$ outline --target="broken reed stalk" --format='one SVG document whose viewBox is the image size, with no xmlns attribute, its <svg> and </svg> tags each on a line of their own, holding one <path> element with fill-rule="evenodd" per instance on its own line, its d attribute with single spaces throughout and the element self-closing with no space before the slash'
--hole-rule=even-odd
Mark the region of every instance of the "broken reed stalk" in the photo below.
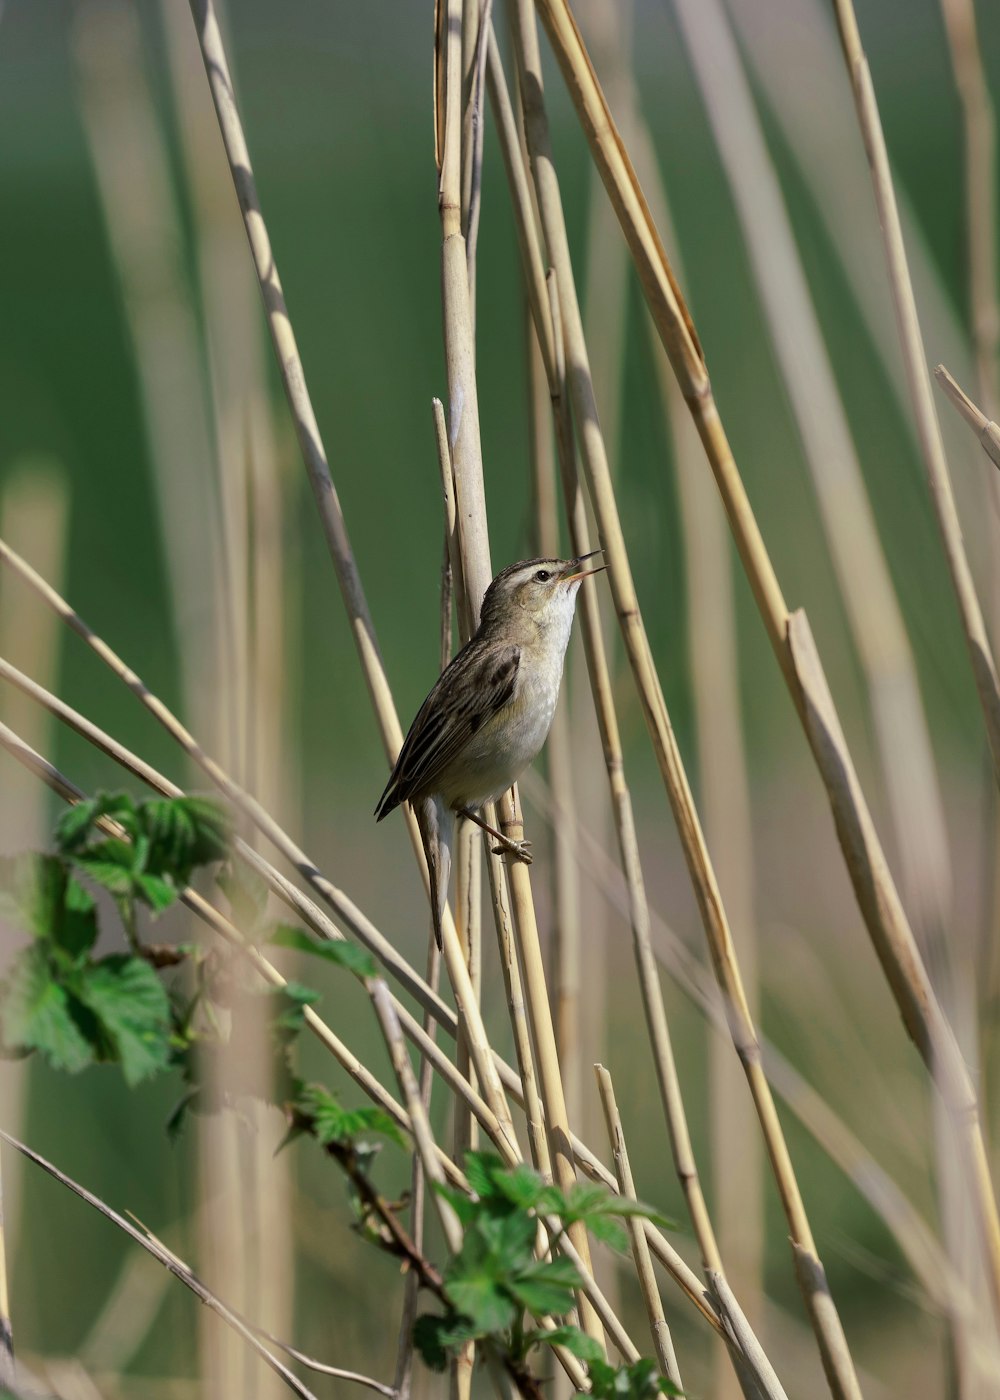
<svg viewBox="0 0 1000 1400">
<path fill-rule="evenodd" d="M 394 762 L 403 737 L 377 643 L 375 631 L 317 423 L 263 216 L 221 35 L 212 0 L 191 0 L 192 14 L 228 160 L 263 300 L 270 333 L 297 435 L 388 760 Z M 449 910 L 442 920 L 443 948 L 447 970 L 484 1094 L 513 1139 L 513 1125 Z M 422 843 L 413 811 L 404 804 L 403 816 L 427 893 L 431 887 Z"/>
<path fill-rule="evenodd" d="M 967 558 L 933 396 L 878 105 L 851 0 L 833 1 L 860 128 L 868 159 L 911 398 L 932 499 L 963 626 L 997 780 L 1000 784 L 1000 682 Z M 997 1258 L 997 1307 L 1000 1312 L 1000 1251 Z"/>
<path fill-rule="evenodd" d="M 957 90 L 963 113 L 964 174 L 966 213 L 968 308 L 976 360 L 977 392 L 991 417 L 1000 414 L 1000 286 L 998 282 L 998 252 L 996 150 L 996 121 L 978 37 L 974 0 L 940 0 Z"/>
<path fill-rule="evenodd" d="M 682 1389 L 682 1381 L 673 1344 L 656 1281 L 647 1240 L 631 1217 L 626 1223 L 637 1276 L 646 1309 L 655 1350 L 660 1370 L 678 1389 Z M 621 1193 L 629 1199 L 637 1200 L 623 1129 L 610 1074 L 602 1064 L 594 1066 L 611 1148 L 615 1173 Z"/>
<path fill-rule="evenodd" d="M 935 370 L 935 374 L 943 390 L 953 405 L 975 432 L 984 450 L 996 466 L 1000 469 L 1000 426 L 986 416 L 960 386 L 944 365 L 938 365 Z"/>
<path fill-rule="evenodd" d="M 626 647 L 692 879 L 717 976 L 722 988 L 734 1042 L 746 1073 L 796 1249 L 796 1273 L 831 1388 L 837 1397 L 854 1399 L 861 1394 L 840 1319 L 830 1295 L 767 1081 L 762 1071 L 756 1037 L 722 900 L 653 662 L 636 597 L 600 429 L 575 286 L 558 181 L 553 163 L 543 93 L 541 65 L 532 0 L 517 0 L 515 38 L 527 138 L 543 230 L 555 274 L 566 345 L 569 390 L 577 432 Z"/>
<path fill-rule="evenodd" d="M 461 0 L 448 0 L 440 6 L 443 31 L 435 36 L 443 54 L 443 86 L 438 93 L 444 109 L 439 193 L 442 234 L 442 290 L 445 354 L 449 401 L 449 443 L 454 477 L 463 578 L 470 606 L 478 619 L 479 606 L 492 577 L 482 461 L 466 248 L 461 225 Z M 508 861 L 507 876 L 547 1131 L 553 1177 L 560 1187 L 570 1190 L 576 1179 L 569 1126 L 528 869 L 522 861 Z M 499 802 L 501 829 L 510 840 L 523 839 L 523 825 L 515 789 Z M 590 1255 L 586 1227 L 579 1221 L 569 1228 L 570 1239 L 590 1271 Z M 603 1345 L 603 1335 L 587 1299 L 580 1295 L 580 1310 L 582 1327 Z"/>
<path fill-rule="evenodd" d="M 712 466 L 752 590 L 826 788 L 845 860 L 865 923 L 907 1029 L 951 1110 L 991 1261 L 991 1290 L 1000 1307 L 1000 1224 L 987 1166 L 975 1091 L 951 1030 L 938 1004 L 893 881 L 847 747 L 804 611 L 789 613 L 719 416 L 700 343 L 581 39 L 563 0 L 541 0 L 542 15 L 577 112 L 635 261 L 643 292 Z"/>
</svg>

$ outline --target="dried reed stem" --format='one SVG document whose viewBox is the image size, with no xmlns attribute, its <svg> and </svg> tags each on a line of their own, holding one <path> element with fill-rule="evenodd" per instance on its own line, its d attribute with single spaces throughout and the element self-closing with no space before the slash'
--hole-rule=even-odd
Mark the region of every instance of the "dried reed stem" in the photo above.
<svg viewBox="0 0 1000 1400">
<path fill-rule="evenodd" d="M 439 205 L 442 229 L 442 288 L 445 352 L 449 394 L 449 442 L 455 482 L 462 570 L 470 607 L 476 613 L 492 577 L 483 475 L 466 252 L 461 226 L 461 150 L 460 141 L 461 53 L 461 6 L 458 0 L 442 5 L 444 68 L 444 143 L 441 158 Z M 550 1157 L 554 1178 L 561 1187 L 569 1189 L 576 1179 L 567 1112 L 540 947 L 529 873 L 523 861 L 508 862 L 508 879 L 522 975 L 547 1126 Z M 501 830 L 514 842 L 523 838 L 523 824 L 515 789 L 499 803 Z M 570 1229 L 570 1237 L 589 1273 L 590 1255 L 586 1227 L 578 1221 Z M 587 1298 L 580 1296 L 581 1325 L 603 1345 L 603 1334 Z"/>
<path fill-rule="evenodd" d="M 932 392 L 879 111 L 851 0 L 835 0 L 835 10 L 858 118 L 868 158 L 913 409 L 935 509 L 965 635 L 997 779 L 1000 784 L 1000 683 L 965 550 Z M 997 1306 L 1000 1311 L 1000 1244 L 998 1240 L 997 1269 Z"/>
<path fill-rule="evenodd" d="M 1000 413 L 1000 287 L 998 283 L 998 256 L 996 146 L 996 125 L 994 108 L 984 70 L 973 0 L 940 0 L 964 125 L 964 170 L 968 259 L 968 302 L 976 359 L 978 393 L 992 418 Z"/>
<path fill-rule="evenodd" d="M 935 374 L 943 390 L 953 405 L 975 432 L 984 450 L 998 468 L 1000 468 L 1000 426 L 986 416 L 960 386 L 944 365 L 938 365 L 935 370 Z"/>
<path fill-rule="evenodd" d="M 715 405 L 700 344 L 579 35 L 563 0 L 543 0 L 542 13 L 580 118 L 632 252 L 654 320 L 709 457 L 751 585 L 825 785 L 848 868 L 868 930 L 907 1027 L 952 1109 L 989 1253 L 994 1292 L 1000 1300 L 1000 1225 L 986 1164 L 975 1093 L 953 1035 L 935 997 L 890 874 L 848 750 L 804 614 L 788 612 Z"/>
<path fill-rule="evenodd" d="M 263 217 L 222 40 L 212 0 L 191 0 L 191 7 L 223 139 L 262 294 L 270 332 L 301 449 L 386 752 L 390 763 L 396 758 L 403 737 L 376 640 L 375 632 L 311 401 Z M 509 1113 L 451 917 L 445 914 L 442 931 L 446 967 L 454 989 L 459 1016 L 466 1025 L 471 1053 L 485 1094 L 498 1117 L 514 1135 Z M 430 887 L 422 843 L 412 809 L 405 807 L 404 818 L 427 892 Z"/>
<path fill-rule="evenodd" d="M 624 775 L 622 749 L 596 597 L 592 583 L 584 581 L 579 604 L 589 675 L 611 789 L 611 800 L 629 894 L 629 910 L 643 1001 L 677 1171 L 704 1262 L 722 1267 L 693 1157 L 659 982 L 649 940 L 649 921 L 630 794 Z M 563 351 L 563 330 L 560 314 L 561 298 L 545 282 L 536 242 L 528 232 L 533 223 L 526 177 L 514 142 L 514 130 L 502 69 L 494 46 L 491 50 L 491 86 L 522 250 L 528 254 L 524 275 L 549 384 L 556 429 L 556 441 L 573 553 L 585 554 L 591 549 L 583 498 L 576 476 L 568 376 Z"/>
<path fill-rule="evenodd" d="M 660 1370 L 678 1389 L 682 1389 L 682 1382 L 670 1333 L 656 1281 L 647 1240 L 634 1219 L 630 1217 L 626 1223 L 637 1277 L 646 1309 L 655 1350 Z M 603 1065 L 595 1065 L 598 1087 L 604 1112 L 618 1186 L 624 1197 L 637 1200 L 623 1129 L 610 1074 Z"/>
</svg>

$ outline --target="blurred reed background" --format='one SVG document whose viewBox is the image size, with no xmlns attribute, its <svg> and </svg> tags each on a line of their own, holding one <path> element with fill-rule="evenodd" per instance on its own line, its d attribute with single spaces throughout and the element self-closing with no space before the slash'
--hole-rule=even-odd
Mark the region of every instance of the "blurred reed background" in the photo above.
<svg viewBox="0 0 1000 1400">
<path fill-rule="evenodd" d="M 376 828 L 371 816 L 387 762 L 283 395 L 190 12 L 183 0 L 7 0 L 0 15 L 0 536 L 56 587 L 417 968 L 425 965 L 429 921 L 400 818 Z M 996 1181 L 1000 887 L 995 773 L 911 407 L 872 191 L 833 7 L 820 0 L 580 0 L 573 10 L 690 307 L 734 453 L 789 607 L 805 607 L 860 779 L 924 961 L 975 1080 Z M 1000 1391 L 989 1259 L 956 1142 L 870 946 L 825 801 L 690 418 L 651 322 L 625 242 L 544 34 L 545 98 L 611 477 L 653 658 L 711 851 L 796 1179 L 865 1395 L 983 1398 Z M 221 18 L 269 237 L 400 719 L 411 717 L 439 667 L 442 501 L 431 397 L 445 399 L 431 5 L 242 2 Z M 571 1126 L 609 1162 L 596 1062 L 612 1074 L 639 1195 L 682 1222 L 673 1244 L 696 1270 L 699 1253 L 660 1105 L 671 1089 L 651 1054 L 642 1008 L 656 1021 L 655 954 L 686 1127 L 729 1280 L 790 1397 L 827 1393 L 789 1254 L 787 1223 L 728 1031 L 691 883 L 605 582 L 588 625 L 604 640 L 628 786 L 610 789 L 579 635 L 548 757 L 523 782 L 535 898 Z M 312 1355 L 393 1382 L 404 1279 L 351 1231 L 342 1179 L 312 1144 L 272 1156 L 285 1126 L 276 1110 L 192 1122 L 174 1145 L 162 1130 L 182 1087 L 175 1076 L 130 1092 L 109 1069 L 69 1077 L 32 1062 L 0 1065 L 0 1122 L 119 1209 L 132 1211 L 238 1309 Z M 991 419 L 998 410 L 996 165 L 991 98 L 1000 86 L 1000 9 L 968 0 L 858 0 L 857 16 L 885 129 L 928 364 L 943 362 Z M 58 1397 L 272 1397 L 280 1383 L 156 1265 L 59 1187 L 3 1153 L 6 1260 L 18 1358 Z M 494 105 L 487 102 L 475 286 L 475 368 L 493 565 L 572 546 L 556 478 L 547 365 L 534 340 Z M 186 788 L 210 787 L 173 741 L 9 570 L 0 572 L 0 653 Z M 971 573 L 994 649 L 1000 646 L 998 471 L 937 389 L 935 399 Z M 130 784 L 108 759 L 0 680 L 0 719 L 87 791 Z M 724 1349 L 668 1280 L 661 1289 L 688 1395 L 739 1395 Z M 0 850 L 39 849 L 54 819 L 56 800 L 0 753 Z M 325 1019 L 394 1093 L 385 1045 L 365 1000 L 311 967 Z M 487 888 L 482 910 L 481 1003 L 491 1045 L 515 1058 Z M 651 1353 L 634 1273 L 600 1254 L 596 1275 L 643 1352 Z M 430 1104 L 437 1141 L 458 1146 L 471 1132 L 439 1085 Z M 635 820 L 642 877 L 622 880 L 615 822 Z M 389 1148 L 380 1170 L 393 1190 L 409 1185 L 410 1161 Z M 513 92 L 507 4 L 492 15 Z M 306 1072 L 338 1083 L 327 1055 L 308 1043 Z M 642 991 L 631 954 L 634 928 L 649 934 Z M 354 1386 L 314 1376 L 317 1395 L 347 1395 Z M 439 1386 L 416 1361 L 413 1394 Z M 169 936 L 189 936 L 184 916 L 169 914 Z"/>
</svg>

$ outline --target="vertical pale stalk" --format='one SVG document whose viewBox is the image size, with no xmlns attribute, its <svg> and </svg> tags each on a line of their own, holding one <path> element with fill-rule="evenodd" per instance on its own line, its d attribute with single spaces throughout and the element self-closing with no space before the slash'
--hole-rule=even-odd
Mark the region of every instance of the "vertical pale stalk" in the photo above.
<svg viewBox="0 0 1000 1400">
<path fill-rule="evenodd" d="M 570 1121 L 583 1124 L 581 983 L 582 911 L 579 886 L 580 863 L 576 846 L 576 822 L 556 821 L 551 826 L 553 934 L 550 964 L 555 1004 L 555 1035 Z M 525 327 L 527 345 L 532 491 L 535 504 L 533 550 L 540 557 L 560 557 L 555 468 L 548 383 L 535 331 L 528 320 Z M 584 755 L 573 747 L 567 692 L 574 676 L 567 656 L 566 674 L 546 745 L 549 781 L 557 802 L 563 811 L 574 812 L 576 804 L 574 774 Z M 587 982 L 598 980 L 590 967 Z"/>
<path fill-rule="evenodd" d="M 645 1236 L 634 1219 L 628 1219 L 627 1226 L 635 1268 L 648 1318 L 655 1351 L 660 1370 L 678 1389 L 682 1389 L 682 1382 L 670 1333 L 656 1281 L 649 1249 Z M 632 1200 L 637 1199 L 619 1111 L 610 1074 L 603 1065 L 597 1064 L 595 1069 L 618 1186 L 623 1196 Z"/>
<path fill-rule="evenodd" d="M 268 320 L 268 325 L 301 449 L 386 752 L 390 763 L 396 758 L 403 737 L 376 640 L 375 632 L 312 404 L 261 208 L 220 32 L 211 0 L 191 0 L 192 14 Z M 492 1108 L 514 1139 L 511 1119 L 450 914 L 446 911 L 442 929 L 446 968 L 455 993 L 460 1018 L 465 1022 L 477 1074 Z M 415 816 L 407 806 L 403 815 L 425 887 L 429 892 L 429 877 Z"/>
<path fill-rule="evenodd" d="M 851 0 L 835 0 L 835 10 L 861 131 L 870 166 L 901 345 L 917 429 L 948 566 L 956 596 L 997 779 L 1000 784 L 1000 684 L 964 546 L 930 380 L 879 111 Z M 1000 1274 L 998 1270 L 997 1304 L 1000 1309 Z"/>
<path fill-rule="evenodd" d="M 1000 285 L 998 281 L 998 252 L 996 150 L 996 123 L 994 107 L 985 75 L 973 0 L 941 0 L 941 10 L 945 25 L 953 71 L 963 113 L 964 172 L 969 316 L 975 353 L 978 394 L 988 418 L 1000 417 Z"/>
<path fill-rule="evenodd" d="M 122 286 L 127 324 L 132 343 L 162 528 L 174 622 L 185 707 L 199 731 L 217 743 L 218 703 L 228 670 L 222 650 L 221 573 L 217 566 L 220 517 L 217 495 L 203 465 L 213 459 L 196 318 L 181 259 L 183 240 L 171 185 L 168 160 L 143 69 L 136 13 L 124 0 L 109 0 L 103 4 L 83 4 L 75 15 L 74 46 L 83 121 L 110 245 Z"/>
<path fill-rule="evenodd" d="M 988 1172 L 975 1092 L 950 1028 L 935 997 L 880 846 L 804 612 L 789 614 L 714 401 L 700 344 L 627 155 L 622 146 L 579 35 L 563 0 L 543 0 L 543 13 L 575 105 L 633 255 L 657 329 L 694 418 L 719 487 L 753 592 L 827 791 L 844 855 L 863 917 L 907 1027 L 951 1109 L 972 1192 L 991 1259 L 991 1289 L 1000 1307 L 1000 1223 Z"/>
<path fill-rule="evenodd" d="M 471 610 L 476 614 L 492 576 L 484 489 L 465 244 L 461 229 L 460 146 L 461 40 L 459 0 L 450 0 L 441 6 L 444 33 L 439 39 L 444 51 L 444 143 L 442 152 L 439 201 L 442 229 L 442 286 L 445 352 L 449 394 L 449 441 L 455 483 L 463 577 Z M 527 865 L 517 860 L 508 863 L 508 877 L 522 976 L 535 1051 L 554 1179 L 567 1190 L 576 1180 L 567 1113 Z M 515 789 L 500 802 L 501 829 L 512 840 L 523 838 L 523 824 Z M 599 1341 L 604 1337 L 590 1301 L 580 1295 L 581 1324 Z M 570 1238 L 590 1272 L 590 1254 L 586 1228 L 579 1222 L 570 1228 Z"/>
<path fill-rule="evenodd" d="M 630 793 L 625 779 L 622 749 L 594 584 L 585 582 L 581 591 L 579 606 L 589 674 L 611 793 L 611 802 L 629 901 L 629 914 L 645 1014 L 676 1167 L 705 1264 L 718 1268 L 721 1263 L 694 1159 L 656 967 L 649 936 L 649 912 L 640 862 Z M 523 167 L 518 159 L 503 75 L 495 49 L 490 51 L 493 97 L 525 263 L 524 272 L 539 342 L 543 350 L 555 420 L 557 450 L 573 553 L 586 554 L 591 548 L 583 496 L 576 474 L 569 390 L 560 315 L 560 299 L 551 280 L 546 284 L 532 232 L 532 215 Z"/>
<path fill-rule="evenodd" d="M 66 536 L 66 491 L 62 472 L 57 463 L 44 459 L 19 459 L 11 468 L 0 496 L 0 537 L 8 538 L 58 580 L 63 571 Z M 0 656 L 16 662 L 44 685 L 53 684 L 58 654 L 57 626 L 51 614 L 28 604 L 10 577 L 0 591 Z M 26 772 L 4 772 L 0 801 L 0 853 L 44 849 L 47 839 L 43 789 Z M 15 1376 L 8 1268 L 16 1253 L 22 1169 L 19 1156 L 3 1160 L 0 1181 L 0 1383 L 15 1384 Z M 19 692 L 5 688 L 0 698 L 0 718 L 35 747 L 47 746 L 49 718 Z M 23 1120 L 29 1066 L 13 1061 L 5 1065 L 0 1081 L 0 1118 L 17 1135 Z M 0 933 L 8 950 L 12 940 L 0 919 Z"/>
</svg>

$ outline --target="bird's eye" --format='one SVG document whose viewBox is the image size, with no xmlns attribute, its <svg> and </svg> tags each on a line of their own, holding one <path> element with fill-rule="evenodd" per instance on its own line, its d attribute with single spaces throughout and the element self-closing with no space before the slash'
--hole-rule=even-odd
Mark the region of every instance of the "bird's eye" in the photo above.
<svg viewBox="0 0 1000 1400">
<path fill-rule="evenodd" d="M 548 581 L 551 577 L 551 573 L 548 571 L 543 569 L 538 571 L 535 575 L 536 581 L 541 582 Z"/>
</svg>

